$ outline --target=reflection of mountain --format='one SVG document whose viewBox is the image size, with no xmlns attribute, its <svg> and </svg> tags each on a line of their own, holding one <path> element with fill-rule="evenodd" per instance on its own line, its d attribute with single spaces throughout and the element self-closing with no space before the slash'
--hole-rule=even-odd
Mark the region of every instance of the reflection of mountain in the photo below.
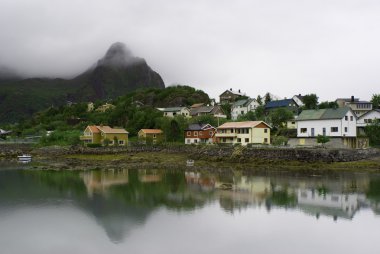
<svg viewBox="0 0 380 254">
<path fill-rule="evenodd" d="M 314 216 L 327 216 L 352 219 L 359 208 L 372 208 L 375 213 L 379 213 L 380 189 L 380 181 L 374 177 L 370 180 L 367 176 L 332 178 L 325 179 L 317 178 L 296 178 L 281 176 L 253 176 L 204 174 L 195 172 L 148 170 L 122 170 L 113 170 L 77 172 L 69 171 L 18 171 L 14 170 L 0 171 L 0 212 L 10 209 L 17 209 L 37 205 L 43 207 L 54 206 L 58 203 L 64 205 L 74 205 L 98 223 L 105 231 L 110 239 L 116 242 L 122 241 L 126 236 L 141 226 L 157 208 L 163 207 L 176 211 L 191 211 L 204 206 L 209 202 L 219 202 L 221 208 L 229 213 L 243 209 L 255 207 L 264 207 L 269 210 L 276 207 L 292 210 L 298 209 Z"/>
</svg>

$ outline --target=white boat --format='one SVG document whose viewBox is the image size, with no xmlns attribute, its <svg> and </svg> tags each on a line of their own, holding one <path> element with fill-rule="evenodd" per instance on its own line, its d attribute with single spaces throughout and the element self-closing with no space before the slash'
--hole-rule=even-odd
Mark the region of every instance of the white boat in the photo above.
<svg viewBox="0 0 380 254">
<path fill-rule="evenodd" d="M 19 161 L 22 162 L 26 163 L 27 162 L 31 162 L 32 158 L 32 156 L 28 154 L 22 154 L 24 155 L 17 156 Z"/>
<path fill-rule="evenodd" d="M 189 166 L 194 166 L 194 160 L 189 159 L 186 161 L 186 165 Z"/>
</svg>

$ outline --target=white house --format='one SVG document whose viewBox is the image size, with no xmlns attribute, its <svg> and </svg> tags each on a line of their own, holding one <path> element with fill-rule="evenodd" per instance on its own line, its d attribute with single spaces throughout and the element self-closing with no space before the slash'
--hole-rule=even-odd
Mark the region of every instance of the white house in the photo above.
<svg viewBox="0 0 380 254">
<path fill-rule="evenodd" d="M 305 110 L 297 117 L 297 137 L 296 144 L 292 140 L 293 145 L 317 145 L 317 141 L 316 137 L 319 135 L 330 137 L 329 145 L 336 148 L 354 148 L 358 147 L 357 134 L 357 118 L 352 110 L 348 106 L 343 108 L 331 109 Z"/>
<path fill-rule="evenodd" d="M 189 109 L 186 107 L 173 107 L 169 108 L 156 108 L 159 110 L 163 112 L 164 112 L 164 116 L 169 117 L 173 117 L 181 115 L 187 118 L 189 118 L 191 117 L 190 113 L 190 109 Z"/>
<path fill-rule="evenodd" d="M 297 105 L 300 107 L 304 106 L 303 100 L 303 97 L 300 93 L 299 95 L 295 95 L 291 98 L 297 103 Z"/>
<path fill-rule="evenodd" d="M 246 114 L 251 111 L 255 111 L 256 109 L 259 105 L 259 103 L 254 99 L 248 98 L 250 99 L 247 99 L 239 100 L 234 103 L 233 104 L 231 108 L 231 116 L 232 120 L 237 120 L 238 117 Z"/>
<path fill-rule="evenodd" d="M 364 131 L 365 126 L 366 126 L 376 120 L 380 120 L 380 109 L 374 109 L 360 116 L 357 120 L 357 130 L 358 134 L 365 134 Z"/>
</svg>

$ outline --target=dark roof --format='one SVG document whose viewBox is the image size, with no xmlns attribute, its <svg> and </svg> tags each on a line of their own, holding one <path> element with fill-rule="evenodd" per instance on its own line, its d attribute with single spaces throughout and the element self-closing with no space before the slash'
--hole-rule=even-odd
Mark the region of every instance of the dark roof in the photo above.
<svg viewBox="0 0 380 254">
<path fill-rule="evenodd" d="M 274 108 L 287 107 L 288 107 L 290 103 L 294 103 L 297 107 L 298 106 L 296 102 L 292 99 L 282 99 L 284 100 L 280 100 L 272 101 L 268 102 L 265 106 L 266 109 Z"/>
<path fill-rule="evenodd" d="M 298 115 L 297 121 L 312 120 L 317 120 L 338 119 L 342 119 L 347 113 L 351 109 L 348 107 L 345 107 L 341 108 L 334 109 L 328 108 L 328 109 L 308 110 L 303 110 L 299 116 Z"/>
<path fill-rule="evenodd" d="M 211 125 L 202 123 L 196 123 L 194 124 L 190 124 L 186 130 L 187 131 L 193 131 L 202 130 L 206 127 L 208 126 L 212 127 Z"/>
<path fill-rule="evenodd" d="M 214 108 L 214 106 L 202 106 L 198 107 L 190 109 L 190 114 L 193 115 L 197 115 L 199 113 L 210 113 Z"/>
</svg>

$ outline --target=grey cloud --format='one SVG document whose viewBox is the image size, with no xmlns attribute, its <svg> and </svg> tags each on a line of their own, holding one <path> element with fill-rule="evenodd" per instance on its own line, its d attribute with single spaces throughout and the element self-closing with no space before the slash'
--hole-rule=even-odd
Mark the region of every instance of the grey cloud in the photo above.
<svg viewBox="0 0 380 254">
<path fill-rule="evenodd" d="M 136 56 L 145 58 L 150 66 L 162 75 L 167 84 L 176 83 L 188 84 L 204 90 L 215 97 L 225 89 L 232 87 L 239 89 L 252 96 L 270 91 L 283 97 L 301 93 L 317 93 L 323 100 L 354 95 L 368 100 L 379 85 L 377 72 L 380 65 L 380 34 L 377 29 L 380 25 L 380 2 L 373 0 L 330 0 L 312 1 L 292 0 L 288 1 L 274 0 L 263 1 L 239 0 L 235 1 L 199 0 L 192 1 L 178 0 L 104 1 L 34 0 L 3 0 L 0 4 L 0 63 L 8 66 L 28 75 L 73 76 L 84 70 L 101 58 L 112 43 L 118 41 L 124 42 Z"/>
</svg>

